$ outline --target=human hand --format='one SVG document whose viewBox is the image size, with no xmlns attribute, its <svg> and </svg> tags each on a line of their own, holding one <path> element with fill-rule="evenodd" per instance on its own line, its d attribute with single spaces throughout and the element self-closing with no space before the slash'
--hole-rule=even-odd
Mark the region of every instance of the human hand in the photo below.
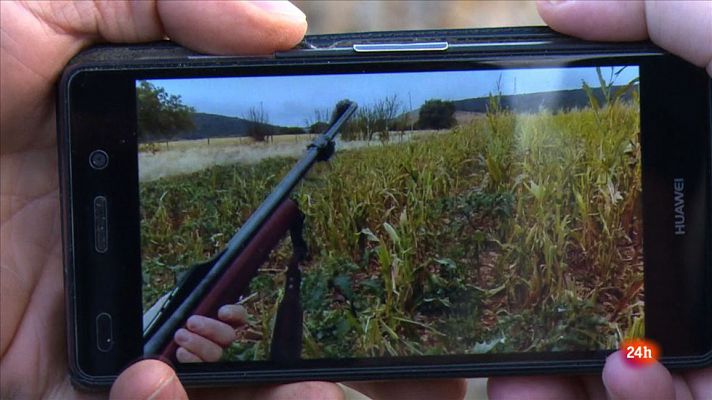
<svg viewBox="0 0 712 400">
<path fill-rule="evenodd" d="M 501 377 L 489 379 L 488 385 L 488 395 L 491 400 L 506 399 L 544 399 L 548 400 L 565 399 L 608 399 L 707 399 L 712 398 L 712 369 L 703 369 L 677 374 L 671 374 L 658 362 L 644 366 L 633 366 L 626 360 L 623 352 L 617 351 L 608 357 L 601 377 L 592 375 L 580 376 Z"/>
<path fill-rule="evenodd" d="M 247 323 L 247 311 L 241 305 L 229 304 L 221 307 L 218 311 L 218 319 L 195 315 L 189 317 L 186 323 L 186 328 L 182 328 L 176 331 L 174 338 L 179 347 L 176 351 L 176 358 L 180 363 L 197 362 L 215 362 L 220 360 L 223 349 L 227 347 L 237 339 L 235 330 Z"/>
<path fill-rule="evenodd" d="M 58 185 L 54 85 L 67 62 L 82 49 L 99 42 L 137 42 L 159 40 L 167 36 L 179 43 L 198 51 L 225 54 L 266 53 L 291 48 L 301 39 L 307 27 L 303 14 L 288 4 L 269 2 L 166 2 L 162 1 L 50 2 L 4 2 L 0 4 L 1 43 L 0 48 L 0 205 L 0 315 L 0 398 L 24 397 L 78 398 L 104 396 L 75 391 L 68 379 L 67 369 Z M 169 366 L 157 360 L 145 360 L 135 364 L 122 373 L 112 387 L 112 398 L 186 398 L 186 392 Z M 224 397 L 237 395 L 252 399 L 283 398 L 343 398 L 343 393 L 336 384 L 322 382 L 307 382 L 285 385 L 273 385 L 190 392 L 191 396 Z M 447 380 L 438 383 L 420 382 L 401 386 L 400 395 L 406 398 L 424 397 L 443 386 L 454 387 Z M 371 383 L 361 387 L 376 391 L 383 387 L 389 394 L 398 385 Z M 454 383 L 461 393 L 462 384 Z"/>
<path fill-rule="evenodd" d="M 106 2 L 0 2 L 1 43 L 0 48 L 0 191 L 0 285 L 1 289 L 0 352 L 0 398 L 23 397 L 49 397 L 53 398 L 100 397 L 75 391 L 68 381 L 61 256 L 60 213 L 57 176 L 54 85 L 64 66 L 81 49 L 99 41 L 132 42 L 159 40 L 166 36 L 199 51 L 218 53 L 267 53 L 292 47 L 300 40 L 306 29 L 305 17 L 299 11 L 286 4 L 241 2 Z M 170 367 L 157 361 L 144 361 L 124 374 L 114 387 L 118 397 L 178 397 L 185 392 Z M 249 392 L 260 398 L 268 398 L 291 393 L 296 396 L 312 398 L 341 392 L 337 386 L 327 383 L 308 383 L 256 389 Z"/>
<path fill-rule="evenodd" d="M 712 77 L 712 2 L 708 1 L 549 1 L 538 0 L 537 7 L 540 15 L 550 27 L 563 33 L 589 40 L 606 41 L 632 41 L 649 39 L 659 46 L 699 67 L 705 68 Z"/>
</svg>

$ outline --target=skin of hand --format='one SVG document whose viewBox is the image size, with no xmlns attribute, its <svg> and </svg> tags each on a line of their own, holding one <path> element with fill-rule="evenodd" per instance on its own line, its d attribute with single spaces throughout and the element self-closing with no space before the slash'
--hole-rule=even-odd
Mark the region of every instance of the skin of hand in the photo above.
<svg viewBox="0 0 712 400">
<path fill-rule="evenodd" d="M 134 43 L 169 38 L 194 50 L 217 54 L 264 54 L 291 48 L 301 40 L 307 26 L 304 14 L 287 2 L 234 1 L 170 2 L 166 1 L 22 2 L 1 1 L 0 6 L 0 244 L 0 370 L 0 398 L 100 398 L 106 395 L 76 391 L 71 385 L 68 377 L 62 266 L 55 113 L 55 84 L 67 62 L 82 49 L 99 42 Z M 111 389 L 111 397 L 119 399 L 173 399 L 186 398 L 188 394 L 169 365 L 155 360 L 144 360 L 133 365 L 121 374 Z M 190 391 L 190 397 L 266 399 L 341 399 L 344 393 L 336 384 L 323 382 L 306 382 L 293 384 Z M 411 399 L 438 393 L 440 398 L 462 398 L 465 389 L 462 380 L 410 382 L 397 391 L 400 397 Z M 377 395 L 386 384 L 360 384 Z M 390 392 L 395 385 L 391 382 L 386 385 Z"/>
<path fill-rule="evenodd" d="M 536 5 L 541 16 L 549 26 L 560 32 L 585 39 L 603 41 L 630 41 L 650 39 L 664 49 L 706 70 L 712 77 L 712 1 L 539 1 Z M 624 360 L 624 354 L 618 350 L 607 358 L 602 378 L 595 376 L 568 377 L 556 376 L 491 378 L 488 382 L 488 394 L 490 399 L 597 399 L 712 399 L 712 368 L 670 374 L 662 365 L 657 362 L 647 366 L 633 366 Z"/>
</svg>

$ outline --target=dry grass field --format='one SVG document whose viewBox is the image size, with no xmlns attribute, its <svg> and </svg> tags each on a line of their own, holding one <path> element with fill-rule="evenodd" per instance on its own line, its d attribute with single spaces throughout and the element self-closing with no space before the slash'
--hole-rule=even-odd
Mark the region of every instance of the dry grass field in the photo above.
<svg viewBox="0 0 712 400">
<path fill-rule="evenodd" d="M 158 179 L 197 172 L 215 166 L 235 164 L 254 164 L 266 159 L 276 157 L 299 157 L 304 151 L 307 145 L 313 141 L 316 135 L 310 134 L 301 135 L 282 135 L 272 136 L 269 140 L 262 142 L 255 141 L 248 137 L 236 137 L 189 140 L 174 141 L 141 145 L 139 155 L 139 181 L 144 182 L 154 181 Z M 437 132 L 429 130 L 403 132 L 391 132 L 393 143 L 408 141 L 418 137 L 424 137 Z M 384 145 L 379 141 L 341 141 L 337 139 L 337 148 L 342 150 Z"/>
</svg>

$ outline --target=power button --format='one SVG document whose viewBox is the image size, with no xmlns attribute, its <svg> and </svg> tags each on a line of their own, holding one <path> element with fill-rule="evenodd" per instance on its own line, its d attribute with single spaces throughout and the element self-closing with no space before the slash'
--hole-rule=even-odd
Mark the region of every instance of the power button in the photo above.
<svg viewBox="0 0 712 400">
<path fill-rule="evenodd" d="M 112 320 L 111 315 L 105 312 L 99 313 L 96 318 L 96 327 L 97 347 L 100 351 L 105 352 L 110 351 L 113 346 Z"/>
</svg>

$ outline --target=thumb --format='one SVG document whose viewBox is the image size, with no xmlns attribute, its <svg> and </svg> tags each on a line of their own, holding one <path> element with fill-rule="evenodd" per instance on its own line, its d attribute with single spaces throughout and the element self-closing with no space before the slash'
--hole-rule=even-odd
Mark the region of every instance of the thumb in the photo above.
<svg viewBox="0 0 712 400">
<path fill-rule="evenodd" d="M 536 5 L 543 20 L 557 31 L 589 40 L 616 41 L 632 41 L 650 38 L 654 43 L 672 53 L 677 55 L 698 66 L 706 68 L 708 73 L 712 77 L 712 2 L 703 1 L 548 1 L 539 0 Z"/>
<path fill-rule="evenodd" d="M 22 138 L 12 138 L 12 144 L 6 132 L 48 132 L 45 125 L 53 126 L 43 118 L 54 110 L 52 101 L 55 81 L 68 61 L 83 48 L 98 42 L 137 42 L 157 40 L 167 37 L 194 50 L 218 54 L 265 54 L 290 48 L 301 40 L 307 28 L 306 16 L 290 2 L 243 1 L 177 1 L 173 2 L 154 0 L 150 1 L 85 1 L 17 2 L 0 1 L 0 24 L 2 28 L 2 39 L 0 47 L 0 82 L 3 89 L 0 93 L 3 151 L 14 152 L 36 143 L 34 136 L 27 134 Z M 43 126 L 27 126 L 33 121 L 42 121 Z M 43 137 L 44 143 L 53 141 L 53 137 Z"/>
<path fill-rule="evenodd" d="M 609 356 L 606 361 L 603 372 L 603 381 L 610 398 L 615 400 L 636 399 L 675 399 L 675 389 L 672 376 L 663 365 L 657 362 L 647 365 L 633 365 L 624 359 L 624 353 L 619 350 Z"/>
<path fill-rule="evenodd" d="M 112 386 L 110 394 L 110 399 L 114 400 L 131 399 L 188 399 L 187 393 L 183 387 L 173 369 L 163 362 L 156 360 L 144 360 L 134 364 L 120 374 Z"/>
</svg>

